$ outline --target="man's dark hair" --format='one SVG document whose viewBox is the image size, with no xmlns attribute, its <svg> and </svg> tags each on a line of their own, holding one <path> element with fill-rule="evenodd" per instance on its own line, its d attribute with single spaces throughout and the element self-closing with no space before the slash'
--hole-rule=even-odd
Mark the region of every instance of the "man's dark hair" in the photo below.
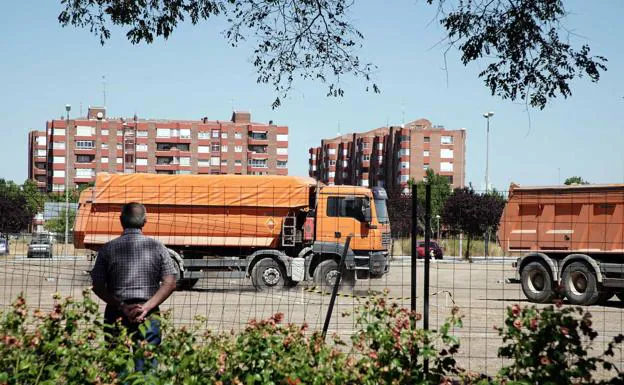
<svg viewBox="0 0 624 385">
<path fill-rule="evenodd" d="M 145 206 L 139 203 L 135 202 L 131 202 L 124 205 L 122 208 L 120 219 L 124 229 L 132 228 L 130 229 L 142 229 L 146 222 L 146 211 Z"/>
</svg>

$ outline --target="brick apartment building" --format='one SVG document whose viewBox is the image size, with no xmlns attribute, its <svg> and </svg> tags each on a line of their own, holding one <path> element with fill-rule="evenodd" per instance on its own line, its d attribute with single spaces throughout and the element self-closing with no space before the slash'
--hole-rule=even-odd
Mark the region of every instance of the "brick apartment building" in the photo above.
<svg viewBox="0 0 624 385">
<path fill-rule="evenodd" d="M 379 186 L 390 188 L 400 186 L 405 189 L 410 178 L 418 181 L 424 178 L 428 169 L 447 178 L 453 187 L 463 187 L 465 171 L 465 129 L 455 130 L 447 130 L 440 126 L 433 126 L 429 120 L 419 119 L 399 127 L 393 126 L 380 128 L 366 132 L 349 134 L 321 141 L 321 146 L 309 149 L 309 175 L 327 184 L 344 185 Z"/>
<path fill-rule="evenodd" d="M 87 117 L 67 120 L 60 119 L 46 122 L 46 131 L 30 131 L 29 136 L 29 178 L 34 179 L 42 191 L 64 192 L 66 161 L 68 165 L 70 186 L 74 187 L 94 181 L 97 172 L 120 173 L 205 174 L 223 174 L 288 175 L 288 126 L 275 125 L 272 121 L 266 124 L 252 122 L 250 112 L 234 112 L 230 121 L 211 121 L 206 118 L 194 121 L 180 120 L 154 120 L 113 118 L 107 119 L 105 108 L 89 107 Z"/>
</svg>

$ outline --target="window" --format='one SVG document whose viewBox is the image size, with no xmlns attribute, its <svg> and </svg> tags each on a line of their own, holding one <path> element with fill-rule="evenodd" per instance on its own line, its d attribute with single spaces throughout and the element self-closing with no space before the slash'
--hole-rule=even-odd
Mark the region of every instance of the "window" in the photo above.
<svg viewBox="0 0 624 385">
<path fill-rule="evenodd" d="M 235 160 L 235 165 L 238 166 L 242 166 L 242 161 L 240 160 Z"/>
<path fill-rule="evenodd" d="M 348 161 L 344 160 L 342 162 L 342 166 L 345 167 L 349 166 L 348 165 Z"/>
<path fill-rule="evenodd" d="M 137 137 L 147 137 L 148 135 L 148 131 L 144 130 L 140 130 L 138 131 L 137 132 Z"/>
<path fill-rule="evenodd" d="M 190 166 L 190 157 L 180 157 L 179 160 L 179 164 L 182 166 Z"/>
<path fill-rule="evenodd" d="M 109 134 L 109 130 L 107 129 L 101 129 L 101 135 L 103 136 L 107 136 Z"/>
<path fill-rule="evenodd" d="M 316 165 L 311 165 L 311 171 L 316 171 L 317 169 Z"/>
<path fill-rule="evenodd" d="M 93 155 L 77 155 L 77 163 L 89 163 L 93 161 L 95 156 Z"/>
<path fill-rule="evenodd" d="M 400 182 L 408 182 L 409 180 L 409 175 L 400 175 Z"/>
<path fill-rule="evenodd" d="M 370 186 L 369 185 L 369 181 L 365 179 L 361 180 L 361 186 L 366 187 Z"/>
<path fill-rule="evenodd" d="M 123 159 L 118 157 L 116 159 L 116 164 L 121 164 L 123 163 Z"/>
<path fill-rule="evenodd" d="M 249 137 L 253 140 L 267 140 L 268 138 L 267 132 L 261 132 L 253 131 L 249 133 Z"/>
<path fill-rule="evenodd" d="M 343 149 L 343 156 L 347 157 L 346 156 L 348 155 L 348 150 L 347 149 Z"/>
<path fill-rule="evenodd" d="M 362 160 L 365 161 L 370 161 L 370 155 L 366 154 L 365 153 L 362 157 Z"/>
<path fill-rule="evenodd" d="M 139 152 L 146 152 L 148 151 L 148 147 L 147 144 L 137 144 L 136 147 L 136 151 Z"/>
<path fill-rule="evenodd" d="M 91 149 L 95 147 L 95 142 L 93 141 L 76 141 L 76 148 L 79 149 Z"/>
<path fill-rule="evenodd" d="M 147 159 L 145 158 L 137 158 L 136 161 L 136 165 L 141 166 L 146 166 L 147 164 Z"/>
<path fill-rule="evenodd" d="M 52 146 L 54 150 L 59 149 L 65 149 L 65 143 L 63 142 L 53 142 Z"/>
<path fill-rule="evenodd" d="M 222 158 L 221 161 L 221 166 L 227 166 L 227 160 Z"/>
<path fill-rule="evenodd" d="M 362 148 L 365 149 L 369 147 L 369 143 L 365 141 L 363 142 L 362 143 Z"/>
<path fill-rule="evenodd" d="M 336 149 L 332 148 L 331 148 L 329 149 L 328 150 L 328 154 L 331 155 L 336 155 Z"/>
<path fill-rule="evenodd" d="M 328 177 L 330 178 L 334 178 L 335 176 L 335 172 L 333 171 L 329 171 L 328 173 Z"/>
<path fill-rule="evenodd" d="M 171 130 L 167 128 L 158 128 L 157 131 L 157 137 L 160 138 L 167 138 L 171 137 Z"/>
<path fill-rule="evenodd" d="M 191 137 L 191 130 L 189 129 L 180 129 L 180 138 L 185 139 L 190 139 Z"/>
<path fill-rule="evenodd" d="M 121 143 L 119 143 L 116 145 L 116 149 L 118 150 L 122 150 L 122 148 L 123 148 Z"/>
<path fill-rule="evenodd" d="M 65 129 L 63 129 L 55 128 L 53 131 L 53 135 L 58 136 L 64 136 L 65 134 Z"/>
<path fill-rule="evenodd" d="M 428 157 L 430 156 L 430 152 L 428 150 L 424 150 L 426 151 L 423 151 L 423 157 Z"/>
<path fill-rule="evenodd" d="M 440 157 L 448 159 L 448 158 L 452 159 L 453 157 L 453 150 L 451 149 L 441 149 L 440 153 Z"/>
<path fill-rule="evenodd" d="M 400 149 L 398 153 L 399 156 L 409 156 L 410 154 L 410 150 L 408 149 Z"/>
<path fill-rule="evenodd" d="M 239 153 L 242 152 L 242 146 L 235 146 L 235 152 Z"/>
<path fill-rule="evenodd" d="M 242 139 L 242 133 L 238 132 L 236 132 L 235 135 L 235 139 Z"/>
<path fill-rule="evenodd" d="M 76 170 L 76 177 L 81 178 L 89 178 L 93 176 L 93 170 L 91 169 L 83 169 L 79 168 L 77 169 Z"/>
<path fill-rule="evenodd" d="M 279 147 L 277 149 L 277 155 L 286 155 L 288 154 L 288 150 L 287 148 L 283 148 Z"/>
<path fill-rule="evenodd" d="M 109 161 L 108 157 L 101 157 L 100 163 L 101 162 L 103 164 L 108 164 Z"/>
<path fill-rule="evenodd" d="M 383 143 L 378 143 L 378 150 L 383 150 Z"/>
<path fill-rule="evenodd" d="M 440 171 L 443 172 L 452 172 L 453 170 L 453 163 L 449 162 L 441 162 L 440 165 Z"/>
<path fill-rule="evenodd" d="M 248 148 L 248 150 L 254 153 L 266 153 L 268 152 L 267 149 L 268 146 L 264 145 L 249 145 Z"/>
<path fill-rule="evenodd" d="M 344 217 L 353 218 L 361 222 L 366 220 L 364 213 L 366 207 L 370 207 L 370 204 L 367 198 L 359 197 L 329 197 L 327 201 L 327 217 Z"/>
<path fill-rule="evenodd" d="M 409 169 L 409 162 L 401 162 L 400 167 L 401 165 L 401 169 Z"/>
<path fill-rule="evenodd" d="M 228 134 L 226 132 L 222 132 L 221 134 L 221 138 L 223 139 L 227 139 L 228 138 Z"/>
<path fill-rule="evenodd" d="M 37 156 L 40 157 L 44 157 L 48 154 L 46 154 L 46 150 L 40 149 L 38 149 L 36 153 Z"/>
<path fill-rule="evenodd" d="M 311 157 L 312 160 L 316 160 L 316 154 L 312 154 Z"/>
<path fill-rule="evenodd" d="M 282 161 L 278 160 L 277 163 L 277 168 L 286 168 L 287 166 L 287 161 Z"/>
<path fill-rule="evenodd" d="M 218 144 L 212 144 L 211 147 L 211 151 L 214 152 L 220 152 L 220 145 Z"/>
<path fill-rule="evenodd" d="M 64 164 L 65 162 L 65 157 L 63 156 L 54 156 L 53 159 L 53 163 L 60 164 Z"/>
<path fill-rule="evenodd" d="M 212 138 L 219 138 L 219 131 L 217 130 L 212 130 Z"/>
<path fill-rule="evenodd" d="M 53 170 L 53 177 L 65 177 L 65 171 L 63 170 Z"/>
<path fill-rule="evenodd" d="M 424 136 L 424 143 L 430 143 L 430 137 L 426 136 L 425 138 Z"/>
<path fill-rule="evenodd" d="M 198 139 L 208 139 L 210 138 L 210 134 L 209 132 L 201 131 L 199 132 L 198 133 Z"/>
<path fill-rule="evenodd" d="M 222 147 L 221 145 L 221 152 L 228 152 L 228 147 L 227 145 L 223 145 Z"/>
<path fill-rule="evenodd" d="M 64 185 L 57 184 L 53 184 L 52 189 L 52 191 L 56 192 L 60 191 L 64 191 Z"/>
<path fill-rule="evenodd" d="M 288 141 L 288 135 L 286 134 L 278 134 L 277 137 L 277 141 Z"/>
<path fill-rule="evenodd" d="M 453 176 L 442 176 L 445 177 L 447 179 L 449 184 L 453 184 Z"/>
<path fill-rule="evenodd" d="M 171 135 L 171 137 L 179 137 L 180 135 L 180 130 L 178 129 L 170 129 Z"/>
<path fill-rule="evenodd" d="M 329 166 L 334 166 L 336 165 L 336 161 L 334 160 L 329 160 Z"/>
<path fill-rule="evenodd" d="M 210 162 L 211 166 L 219 166 L 220 164 L 220 158 L 218 157 L 211 157 L 211 158 Z"/>
<path fill-rule="evenodd" d="M 36 139 L 37 145 L 41 146 L 45 146 L 47 142 L 46 137 L 44 136 L 38 136 Z"/>
<path fill-rule="evenodd" d="M 77 126 L 76 129 L 76 136 L 92 136 L 94 132 L 94 128 L 89 126 Z"/>
<path fill-rule="evenodd" d="M 210 147 L 208 146 L 198 146 L 198 153 L 209 153 L 210 151 Z"/>
<path fill-rule="evenodd" d="M 208 160 L 200 160 L 202 159 L 198 160 L 198 167 L 209 167 L 210 165 L 210 161 Z"/>
<path fill-rule="evenodd" d="M 108 149 L 109 147 L 107 143 L 101 143 L 101 149 Z"/>
<path fill-rule="evenodd" d="M 249 159 L 248 161 L 248 165 L 252 167 L 261 168 L 267 168 L 267 160 L 265 159 Z"/>
<path fill-rule="evenodd" d="M 410 138 L 408 135 L 404 135 L 400 137 L 400 141 L 403 142 L 407 142 L 411 139 Z"/>
<path fill-rule="evenodd" d="M 453 144 L 453 137 L 451 136 L 441 136 L 441 144 Z"/>
<path fill-rule="evenodd" d="M 189 170 L 178 170 L 176 173 L 180 175 L 187 175 L 191 173 L 191 171 Z"/>
</svg>

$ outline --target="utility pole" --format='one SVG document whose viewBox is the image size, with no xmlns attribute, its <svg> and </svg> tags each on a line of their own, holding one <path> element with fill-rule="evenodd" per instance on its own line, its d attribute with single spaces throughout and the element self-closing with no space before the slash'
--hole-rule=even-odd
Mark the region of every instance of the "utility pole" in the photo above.
<svg viewBox="0 0 624 385">
<path fill-rule="evenodd" d="M 489 140 L 490 122 L 490 118 L 495 114 L 492 112 L 487 112 L 482 115 L 487 120 L 486 133 L 486 158 L 485 181 L 485 190 L 486 196 L 489 192 Z M 489 252 L 489 233 L 490 231 L 488 227 L 485 234 L 485 241 L 484 254 L 487 259 Z"/>
<path fill-rule="evenodd" d="M 71 104 L 66 104 L 65 108 L 66 110 L 66 118 L 65 141 L 65 204 L 65 224 L 64 245 L 64 249 L 63 254 L 65 255 L 67 251 L 69 223 L 68 224 L 69 214 L 69 201 L 68 197 L 69 189 L 69 169 L 68 165 L 69 159 L 69 151 L 68 138 L 70 133 L 69 130 L 69 115 L 71 108 Z"/>
</svg>

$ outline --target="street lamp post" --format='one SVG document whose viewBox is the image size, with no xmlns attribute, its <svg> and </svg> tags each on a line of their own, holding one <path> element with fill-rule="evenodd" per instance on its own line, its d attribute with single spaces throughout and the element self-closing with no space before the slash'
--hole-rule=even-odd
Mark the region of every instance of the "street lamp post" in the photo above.
<svg viewBox="0 0 624 385">
<path fill-rule="evenodd" d="M 492 111 L 483 113 L 483 117 L 486 118 L 487 123 L 486 126 L 486 158 L 485 181 L 485 191 L 487 195 L 489 191 L 489 140 L 490 122 L 490 118 L 495 115 Z M 488 256 L 489 242 L 489 227 L 486 231 L 485 238 L 484 253 L 486 258 Z"/>
<path fill-rule="evenodd" d="M 69 147 L 68 143 L 69 131 L 69 115 L 71 108 L 71 104 L 66 104 L 65 108 L 66 110 L 66 118 L 65 141 L 65 224 L 64 245 L 64 249 L 63 254 L 65 255 L 67 251 L 69 223 L 68 224 L 69 216 L 69 199 L 68 195 L 69 185 L 68 181 L 69 175 L 69 169 L 68 165 L 69 155 Z"/>
<path fill-rule="evenodd" d="M 437 235 L 436 239 L 439 243 L 440 233 L 440 215 L 436 215 L 437 225 Z"/>
</svg>

